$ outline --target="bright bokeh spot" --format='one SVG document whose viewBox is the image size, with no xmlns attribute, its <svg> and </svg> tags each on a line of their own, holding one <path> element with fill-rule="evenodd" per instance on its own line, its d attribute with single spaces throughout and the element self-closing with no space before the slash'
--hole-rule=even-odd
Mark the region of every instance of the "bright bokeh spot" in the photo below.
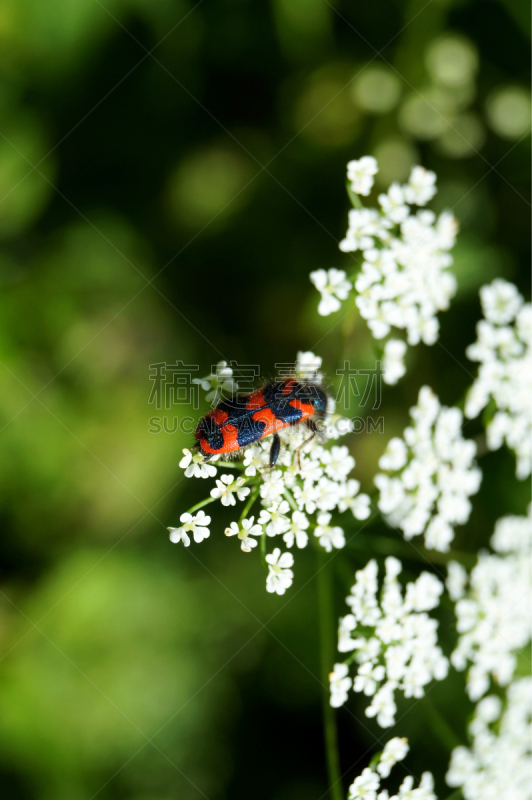
<svg viewBox="0 0 532 800">
<path fill-rule="evenodd" d="M 498 89 L 489 97 L 486 106 L 487 117 L 492 128 L 499 136 L 509 139 L 517 139 L 530 131 L 531 123 L 531 100 L 528 91 L 521 87 L 511 86 Z"/>
<path fill-rule="evenodd" d="M 435 82 L 447 87 L 456 87 L 471 82 L 474 78 L 478 69 L 478 53 L 472 42 L 464 37 L 452 36 L 445 36 L 435 40 L 426 51 L 426 63 L 428 71 Z"/>
<path fill-rule="evenodd" d="M 330 65 L 311 74 L 295 103 L 294 126 L 297 131 L 321 147 L 335 147 L 343 145 L 352 140 L 355 134 L 360 117 L 351 100 L 349 86 L 353 73 L 352 67 L 346 69 L 339 65 Z"/>
<path fill-rule="evenodd" d="M 455 111 L 455 105 L 452 97 L 447 93 L 436 88 L 432 88 L 422 93 L 412 93 L 406 99 L 399 111 L 399 121 L 402 128 L 408 133 L 418 139 L 429 140 L 436 138 L 447 130 Z"/>
<path fill-rule="evenodd" d="M 250 164 L 251 159 L 225 147 L 214 146 L 189 155 L 179 164 L 170 180 L 169 195 L 169 203 L 171 214 L 181 222 L 191 226 L 205 225 L 217 217 L 218 224 L 232 215 L 243 205 L 249 195 L 245 189 L 253 174 Z"/>
<path fill-rule="evenodd" d="M 398 104 L 401 93 L 401 81 L 391 69 L 382 65 L 374 65 L 363 70 L 353 83 L 352 90 L 352 97 L 358 106 L 369 113 L 383 114 L 391 110 Z"/>
</svg>

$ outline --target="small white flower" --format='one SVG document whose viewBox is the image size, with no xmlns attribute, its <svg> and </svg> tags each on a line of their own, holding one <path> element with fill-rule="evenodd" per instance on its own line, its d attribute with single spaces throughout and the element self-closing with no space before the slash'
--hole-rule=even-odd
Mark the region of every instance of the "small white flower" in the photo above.
<svg viewBox="0 0 532 800">
<path fill-rule="evenodd" d="M 383 665 L 374 666 L 371 662 L 366 662 L 360 666 L 358 673 L 354 681 L 353 686 L 354 692 L 362 692 L 368 696 L 374 695 L 379 685 L 386 675 L 386 671 Z"/>
<path fill-rule="evenodd" d="M 361 774 L 354 781 L 349 788 L 348 792 L 348 800 L 377 800 L 377 792 L 380 787 L 380 779 L 376 772 L 369 768 L 365 768 Z"/>
<path fill-rule="evenodd" d="M 409 750 L 408 742 L 406 738 L 394 737 L 386 743 L 377 766 L 378 773 L 384 778 L 388 777 L 394 765 L 405 758 Z"/>
<path fill-rule="evenodd" d="M 353 421 L 346 417 L 341 416 L 341 415 L 328 412 L 328 416 L 325 424 L 324 433 L 326 439 L 331 440 L 335 440 L 354 431 L 354 425 Z"/>
<path fill-rule="evenodd" d="M 256 547 L 257 543 L 256 539 L 252 539 L 251 536 L 259 536 L 264 533 L 260 524 L 254 524 L 254 518 L 252 515 L 250 518 L 242 520 L 240 525 L 236 522 L 232 522 L 229 527 L 225 529 L 225 535 L 230 536 L 237 535 L 239 540 L 241 541 L 241 549 L 245 552 L 250 552 L 252 548 Z"/>
<path fill-rule="evenodd" d="M 359 520 L 368 519 L 370 512 L 370 499 L 368 495 L 364 494 L 359 494 L 360 482 L 354 479 L 349 479 L 344 483 L 339 485 L 337 507 L 340 512 L 350 509 L 354 517 Z"/>
<path fill-rule="evenodd" d="M 392 183 L 389 188 L 387 193 L 379 195 L 378 200 L 384 214 L 394 223 L 401 223 L 409 214 L 409 210 L 406 204 L 403 189 L 396 183 Z"/>
<path fill-rule="evenodd" d="M 271 505 L 276 502 L 279 502 L 285 490 L 285 485 L 283 473 L 280 469 L 277 469 L 264 474 L 262 484 L 260 488 L 260 494 L 264 504 L 267 505 Z"/>
<path fill-rule="evenodd" d="M 315 271 L 310 274 L 310 279 L 321 294 L 321 299 L 318 308 L 318 314 L 326 316 L 338 310 L 341 305 L 340 300 L 346 300 L 353 285 L 346 278 L 346 273 L 342 270 L 332 268 L 327 271 L 323 269 Z"/>
<path fill-rule="evenodd" d="M 308 542 L 308 537 L 307 530 L 309 526 L 309 521 L 306 515 L 300 511 L 294 511 L 292 517 L 288 531 L 282 536 L 285 542 L 288 547 L 292 547 L 295 543 L 298 548 L 305 548 Z"/>
<path fill-rule="evenodd" d="M 401 377 L 405 374 L 406 370 L 404 362 L 404 357 L 407 349 L 407 345 L 404 341 L 396 339 L 390 339 L 385 343 L 384 350 L 384 354 L 382 364 L 384 382 L 390 385 L 395 385 Z"/>
<path fill-rule="evenodd" d="M 339 619 L 338 636 L 338 648 L 339 652 L 349 652 L 356 648 L 358 644 L 363 644 L 366 640 L 356 640 L 351 637 L 351 634 L 356 627 L 357 622 L 355 617 L 353 614 L 349 614 Z"/>
<path fill-rule="evenodd" d="M 302 487 L 298 486 L 294 486 L 292 491 L 295 499 L 299 507 L 304 509 L 309 514 L 313 514 L 316 509 L 316 503 L 315 498 L 316 494 L 313 481 L 305 480 Z"/>
<path fill-rule="evenodd" d="M 243 461 L 245 468 L 244 474 L 249 477 L 253 477 L 267 465 L 269 459 L 268 455 L 260 445 L 252 445 L 245 450 L 244 455 L 244 461 Z"/>
<path fill-rule="evenodd" d="M 370 499 L 368 495 L 364 494 L 360 494 L 359 496 L 354 499 L 350 506 L 352 512 L 354 517 L 359 520 L 364 520 L 369 518 L 371 512 L 370 505 Z"/>
<path fill-rule="evenodd" d="M 403 188 L 404 197 L 407 203 L 422 206 L 426 205 L 436 193 L 436 174 L 420 166 L 413 166 L 408 182 Z"/>
<path fill-rule="evenodd" d="M 208 527 L 211 521 L 210 515 L 208 517 L 202 509 L 193 515 L 188 512 L 183 513 L 180 517 L 181 526 L 177 528 L 169 527 L 170 535 L 170 541 L 174 543 L 183 542 L 184 546 L 188 547 L 190 543 L 190 538 L 189 534 L 192 534 L 195 542 L 198 543 L 209 537 L 210 533 Z"/>
<path fill-rule="evenodd" d="M 362 158 L 348 162 L 347 167 L 347 176 L 351 184 L 352 191 L 358 194 L 365 196 L 369 195 L 374 182 L 374 177 L 378 170 L 378 165 L 376 159 L 371 156 L 363 156 Z"/>
<path fill-rule="evenodd" d="M 365 250 L 374 246 L 373 236 L 386 235 L 379 213 L 374 209 L 362 208 L 364 209 L 351 209 L 348 213 L 349 228 L 346 234 L 346 238 L 340 242 L 339 249 L 343 252 L 351 252 L 359 250 Z"/>
<path fill-rule="evenodd" d="M 355 466 L 355 459 L 349 453 L 347 446 L 333 446 L 331 450 L 322 450 L 320 459 L 325 468 L 325 474 L 331 479 L 338 482 L 342 481 Z"/>
<path fill-rule="evenodd" d="M 328 553 L 334 548 L 340 549 L 345 546 L 345 536 L 342 528 L 338 526 L 330 526 L 329 523 L 331 518 L 331 514 L 327 512 L 321 512 L 317 518 L 318 524 L 315 529 L 314 533 L 319 539 L 320 544 Z"/>
<path fill-rule="evenodd" d="M 278 503 L 274 503 L 267 509 L 263 509 L 260 513 L 258 522 L 264 527 L 265 533 L 269 536 L 274 536 L 286 532 L 290 526 L 290 521 L 286 515 L 289 511 L 289 504 L 285 499 Z"/>
<path fill-rule="evenodd" d="M 238 384 L 233 378 L 232 368 L 227 366 L 227 361 L 220 361 L 217 365 L 212 373 L 204 378 L 193 378 L 192 382 L 200 385 L 203 390 L 208 392 L 205 399 L 214 406 L 224 397 L 232 396 L 238 390 Z"/>
<path fill-rule="evenodd" d="M 404 441 L 398 437 L 394 437 L 389 442 L 383 455 L 379 460 L 378 464 L 380 469 L 390 471 L 400 470 L 406 465 L 408 456 L 408 448 Z"/>
<path fill-rule="evenodd" d="M 322 363 L 322 358 L 309 351 L 298 351 L 294 369 L 294 376 L 299 380 L 320 383 L 323 377 L 320 371 Z"/>
<path fill-rule="evenodd" d="M 314 488 L 314 494 L 317 508 L 321 511 L 328 511 L 334 509 L 339 503 L 341 492 L 341 484 L 339 484 L 335 481 L 323 476 L 318 481 Z"/>
<path fill-rule="evenodd" d="M 244 486 L 245 479 L 240 477 L 235 481 L 232 474 L 223 474 L 220 479 L 216 480 L 217 487 L 211 490 L 210 495 L 216 499 L 221 499 L 222 504 L 226 506 L 236 505 L 235 494 L 239 500 L 243 500 L 250 492 L 249 487 Z"/>
<path fill-rule="evenodd" d="M 514 285 L 502 279 L 495 279 L 491 284 L 483 286 L 480 290 L 480 297 L 485 318 L 491 323 L 498 325 L 506 325 L 514 321 L 518 312 L 523 304 L 523 299 Z"/>
<path fill-rule="evenodd" d="M 389 682 L 382 686 L 374 696 L 371 704 L 366 708 L 365 715 L 371 718 L 377 716 L 377 722 L 382 727 L 391 727 L 395 721 L 396 705 L 394 701 L 394 693 L 395 685 Z"/>
<path fill-rule="evenodd" d="M 330 706 L 337 708 L 344 704 L 348 697 L 348 692 L 352 685 L 352 681 L 348 674 L 348 666 L 344 664 L 335 664 L 333 671 L 329 676 L 331 696 L 330 701 Z"/>
<path fill-rule="evenodd" d="M 184 448 L 183 451 L 183 456 L 178 465 L 185 470 L 185 477 L 207 478 L 216 476 L 217 471 L 216 467 L 204 460 L 204 458 L 198 450 L 194 454 L 188 449 Z"/>
<path fill-rule="evenodd" d="M 292 585 L 293 579 L 293 572 L 291 568 L 294 562 L 292 554 L 287 552 L 281 554 L 280 548 L 275 548 L 273 552 L 266 556 L 269 571 L 266 582 L 266 588 L 268 592 L 283 595 L 287 589 Z"/>
</svg>

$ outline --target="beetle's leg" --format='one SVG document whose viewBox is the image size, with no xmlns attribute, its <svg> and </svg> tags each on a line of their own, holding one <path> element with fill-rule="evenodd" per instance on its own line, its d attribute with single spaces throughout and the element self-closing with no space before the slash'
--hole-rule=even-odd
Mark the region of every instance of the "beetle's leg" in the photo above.
<svg viewBox="0 0 532 800">
<path fill-rule="evenodd" d="M 315 436 L 319 434 L 319 430 L 314 421 L 308 418 L 304 423 L 309 431 L 311 432 L 311 436 L 309 437 L 301 444 L 296 448 L 296 456 L 297 464 L 300 471 L 301 469 L 301 464 L 300 451 L 313 440 Z"/>
<path fill-rule="evenodd" d="M 270 451 L 269 468 L 272 469 L 275 465 L 278 459 L 279 454 L 281 445 L 281 441 L 278 434 L 274 434 L 272 438 L 272 443 Z"/>
<path fill-rule="evenodd" d="M 278 434 L 274 434 L 272 437 L 272 442 L 270 450 L 269 461 L 267 465 L 260 468 L 259 471 L 262 474 L 266 473 L 270 471 L 274 468 L 276 463 L 278 459 L 279 454 L 281 445 L 281 441 Z"/>
</svg>

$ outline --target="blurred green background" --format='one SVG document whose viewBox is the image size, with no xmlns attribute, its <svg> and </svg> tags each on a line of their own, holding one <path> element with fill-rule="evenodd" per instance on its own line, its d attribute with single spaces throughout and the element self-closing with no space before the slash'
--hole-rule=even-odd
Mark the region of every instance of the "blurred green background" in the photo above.
<svg viewBox="0 0 532 800">
<path fill-rule="evenodd" d="M 459 400 L 474 370 L 463 355 L 479 313 L 477 288 L 499 274 L 515 282 L 529 298 L 529 8 L 525 0 L 443 0 L 359 3 L 301 0 L 182 2 L 167 0 L 1 0 L 0 5 L 0 511 L 2 520 L 0 606 L 0 797 L 21 800 L 189 800 L 322 798 L 325 791 L 316 633 L 315 564 L 313 552 L 298 553 L 296 582 L 285 599 L 266 595 L 260 559 L 244 555 L 222 533 L 232 514 L 217 508 L 210 541 L 186 550 L 168 543 L 166 525 L 176 525 L 181 512 L 204 496 L 210 484 L 184 479 L 177 463 L 189 439 L 181 433 L 149 433 L 149 364 L 181 360 L 206 374 L 220 358 L 259 365 L 266 376 L 301 349 L 319 352 L 332 382 L 341 359 L 369 360 L 371 341 L 355 312 L 318 318 L 310 271 L 352 263 L 336 249 L 346 227 L 345 163 L 370 152 L 379 158 L 378 190 L 407 177 L 412 163 L 422 163 L 438 173 L 437 209 L 452 207 L 463 228 L 455 252 L 460 291 L 442 322 L 442 346 L 419 347 L 410 355 L 410 377 L 386 395 L 384 434 L 353 437 L 352 452 L 366 490 L 386 440 L 403 428 L 421 383 L 430 383 L 448 404 Z M 463 676 L 457 676 L 416 707 L 396 728 L 412 740 L 411 770 L 434 769 L 444 798 L 445 754 L 431 722 L 432 704 L 454 707 L 456 736 L 464 738 Z M 473 551 L 486 541 L 501 512 L 524 513 L 527 492 L 513 480 L 514 459 L 502 451 L 485 458 L 486 478 L 460 548 Z M 346 783 L 362 770 L 383 733 L 353 700 L 338 716 Z M 362 538 L 358 549 L 338 559 L 338 614 L 353 572 L 369 558 Z M 441 614 L 444 647 L 452 647 L 452 618 Z M 197 417 L 199 413 L 181 405 L 177 412 Z"/>
</svg>

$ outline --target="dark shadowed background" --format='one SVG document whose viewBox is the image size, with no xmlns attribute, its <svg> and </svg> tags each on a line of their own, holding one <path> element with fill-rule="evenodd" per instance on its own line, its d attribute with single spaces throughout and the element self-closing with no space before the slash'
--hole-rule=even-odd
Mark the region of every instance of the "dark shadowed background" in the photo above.
<svg viewBox="0 0 532 800">
<path fill-rule="evenodd" d="M 421 385 L 429 382 L 447 404 L 459 401 L 475 370 L 464 355 L 479 314 L 478 287 L 498 275 L 514 281 L 529 298 L 529 9 L 524 1 L 423 0 L 361 3 L 320 0 L 203 0 L 196 4 L 163 0 L 5 0 L 0 5 L 0 553 L 0 796 L 20 800 L 324 799 L 326 788 L 321 729 L 313 552 L 301 553 L 294 587 L 284 598 L 265 594 L 262 564 L 222 534 L 232 514 L 215 509 L 211 539 L 188 550 L 169 544 L 166 526 L 207 493 L 210 483 L 184 479 L 177 463 L 190 438 L 180 432 L 150 433 L 150 393 L 150 364 L 179 361 L 199 366 L 200 377 L 221 359 L 259 365 L 265 376 L 302 349 L 318 352 L 333 386 L 342 359 L 367 361 L 371 341 L 352 306 L 324 319 L 316 315 L 318 296 L 307 277 L 314 269 L 353 265 L 336 247 L 346 228 L 345 163 L 369 152 L 380 160 L 377 190 L 407 177 L 413 163 L 422 163 L 439 174 L 434 209 L 452 208 L 462 227 L 454 258 L 460 288 L 450 311 L 441 316 L 443 346 L 419 347 L 409 355 L 410 376 L 384 397 L 385 432 L 351 438 L 358 476 L 367 490 L 386 440 L 403 428 Z M 432 689 L 429 699 L 401 706 L 395 734 L 410 736 L 413 753 L 406 765 L 415 772 L 433 769 L 442 799 L 446 765 L 432 707 L 445 706 L 459 741 L 465 737 L 462 675 Z M 485 460 L 485 478 L 470 525 L 458 538 L 460 549 L 474 551 L 487 540 L 496 518 L 504 512 L 524 513 L 526 487 L 515 487 L 513 457 L 500 451 Z M 346 784 L 367 765 L 382 733 L 355 698 L 338 714 Z M 354 571 L 368 560 L 362 541 L 338 559 L 338 614 Z M 443 609 L 440 622 L 445 650 L 452 648 L 451 616 Z M 198 418 L 199 412 L 182 403 L 165 414 Z M 366 534 L 396 536 L 378 524 Z"/>
</svg>

